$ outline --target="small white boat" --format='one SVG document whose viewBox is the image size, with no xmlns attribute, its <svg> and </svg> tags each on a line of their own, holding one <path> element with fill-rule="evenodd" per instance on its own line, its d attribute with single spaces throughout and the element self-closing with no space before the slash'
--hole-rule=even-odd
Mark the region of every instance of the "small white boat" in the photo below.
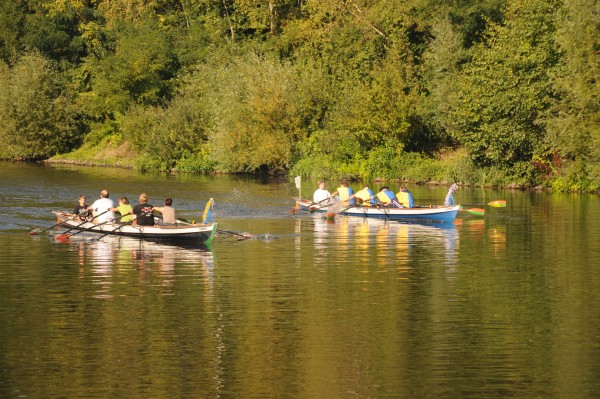
<svg viewBox="0 0 600 399">
<path fill-rule="evenodd" d="M 408 222 L 420 222 L 449 223 L 453 222 L 457 215 L 461 205 L 451 206 L 437 206 L 425 207 L 401 208 L 378 206 L 372 206 L 356 205 L 342 208 L 337 214 L 348 216 L 374 218 Z M 321 212 L 326 213 L 329 207 L 340 207 L 337 202 L 317 204 L 305 199 L 295 201 L 297 209 L 312 212 Z"/>
<path fill-rule="evenodd" d="M 217 230 L 217 223 L 201 224 L 195 224 L 179 221 L 177 225 L 173 226 L 144 226 L 125 224 L 111 223 L 95 223 L 87 221 L 82 221 L 65 212 L 57 211 L 52 212 L 58 217 L 61 226 L 65 227 L 70 231 L 75 231 L 69 234 L 90 233 L 105 235 L 125 236 L 161 242 L 184 242 L 189 243 L 194 242 L 200 244 L 207 244 L 211 242 Z"/>
</svg>

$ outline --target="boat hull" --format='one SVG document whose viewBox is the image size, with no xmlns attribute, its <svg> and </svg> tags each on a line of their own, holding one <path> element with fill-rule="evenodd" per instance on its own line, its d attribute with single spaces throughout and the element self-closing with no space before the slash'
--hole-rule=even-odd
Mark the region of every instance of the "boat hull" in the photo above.
<svg viewBox="0 0 600 399">
<path fill-rule="evenodd" d="M 217 230 L 217 223 L 207 224 L 186 224 L 174 226 L 148 226 L 126 225 L 114 224 L 110 223 L 104 224 L 97 224 L 90 222 L 83 223 L 77 219 L 72 219 L 64 214 L 56 212 L 57 215 L 63 226 L 74 231 L 105 235 L 110 235 L 131 237 L 150 240 L 160 242 L 196 242 L 200 244 L 207 244 L 211 242 Z"/>
<path fill-rule="evenodd" d="M 444 206 L 405 208 L 392 208 L 380 206 L 354 206 L 342 209 L 339 213 L 340 215 L 358 217 L 364 217 L 400 221 L 408 222 L 433 223 L 452 223 L 457 216 L 460 205 L 446 207 Z M 328 207 L 322 206 L 314 206 L 309 200 L 299 200 L 297 204 L 298 209 L 313 212 L 326 212 Z"/>
</svg>

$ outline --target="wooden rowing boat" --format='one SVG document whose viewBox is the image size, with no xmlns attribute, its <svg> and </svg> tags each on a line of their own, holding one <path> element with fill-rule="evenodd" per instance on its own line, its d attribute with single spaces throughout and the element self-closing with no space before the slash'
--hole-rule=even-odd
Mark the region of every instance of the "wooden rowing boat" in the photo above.
<svg viewBox="0 0 600 399">
<path fill-rule="evenodd" d="M 406 208 L 399 208 L 379 206 L 369 206 L 357 205 L 343 208 L 339 213 L 341 215 L 357 217 L 365 217 L 391 220 L 408 222 L 449 223 L 453 222 L 457 215 L 461 205 L 451 206 L 439 206 Z M 303 210 L 313 212 L 327 212 L 328 207 L 334 206 L 335 202 L 328 204 L 326 203 L 317 205 L 310 201 L 311 200 L 296 200 L 296 206 L 299 210 Z"/>
<path fill-rule="evenodd" d="M 201 224 L 195 224 L 179 221 L 177 225 L 173 226 L 147 226 L 129 225 L 114 223 L 104 223 L 96 224 L 92 222 L 86 222 L 82 223 L 79 219 L 73 218 L 70 214 L 58 211 L 52 212 L 57 216 L 62 226 L 78 232 L 87 232 L 95 234 L 132 237 L 160 242 L 192 242 L 200 244 L 207 244 L 211 242 L 217 230 L 217 223 Z"/>
</svg>

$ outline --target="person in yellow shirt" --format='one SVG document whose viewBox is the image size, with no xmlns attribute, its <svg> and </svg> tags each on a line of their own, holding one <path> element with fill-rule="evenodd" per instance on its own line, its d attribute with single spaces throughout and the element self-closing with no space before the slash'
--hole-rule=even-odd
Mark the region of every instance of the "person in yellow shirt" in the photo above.
<svg viewBox="0 0 600 399">
<path fill-rule="evenodd" d="M 133 221 L 132 211 L 133 209 L 126 197 L 121 197 L 119 200 L 119 204 L 116 208 L 111 208 L 110 211 L 117 212 L 122 216 L 118 218 L 118 223 L 123 224 L 131 224 Z"/>
</svg>

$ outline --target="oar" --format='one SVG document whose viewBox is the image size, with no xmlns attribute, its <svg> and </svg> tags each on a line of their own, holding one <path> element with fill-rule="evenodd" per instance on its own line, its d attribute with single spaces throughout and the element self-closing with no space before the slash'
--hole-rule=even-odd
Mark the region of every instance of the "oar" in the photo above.
<svg viewBox="0 0 600 399">
<path fill-rule="evenodd" d="M 481 208 L 474 208 L 464 209 L 461 205 L 460 209 L 461 211 L 465 211 L 474 215 L 483 216 L 485 213 L 485 209 Z"/>
<path fill-rule="evenodd" d="M 389 217 L 389 213 L 388 208 L 383 205 L 378 203 L 374 206 L 379 210 L 381 211 L 385 214 L 385 218 L 388 219 Z"/>
<path fill-rule="evenodd" d="M 327 208 L 326 215 L 326 219 L 331 220 L 333 220 L 337 214 L 346 210 L 354 206 L 354 205 L 345 204 L 345 201 L 338 201 L 333 204 L 328 206 Z"/>
<path fill-rule="evenodd" d="M 99 224 L 95 224 L 91 227 L 84 229 L 72 234 L 67 234 L 68 232 L 76 229 L 87 222 L 87 221 L 84 222 L 76 226 L 71 228 L 57 236 L 56 239 L 59 240 L 65 239 L 71 236 L 79 234 L 83 232 L 88 231 L 98 226 L 100 226 L 111 222 L 116 219 L 112 219 L 105 222 Z M 107 211 L 101 213 L 95 216 L 96 217 L 100 216 L 110 211 L 111 210 L 107 210 Z"/>
<path fill-rule="evenodd" d="M 38 235 L 44 232 L 54 228 L 64 223 L 62 222 L 64 221 L 59 221 L 58 223 L 51 226 L 42 230 L 37 229 L 37 228 L 32 230 L 29 234 L 30 236 L 33 235 Z"/>
<path fill-rule="evenodd" d="M 61 236 L 69 232 L 70 231 L 74 230 L 86 223 L 88 222 L 87 220 L 75 226 L 70 228 L 64 232 L 62 233 L 58 236 L 57 237 Z M 111 210 L 106 210 L 108 211 L 103 212 L 95 217 L 100 216 L 110 211 Z"/>
<path fill-rule="evenodd" d="M 118 230 L 119 230 L 126 225 L 124 224 L 122 224 L 117 227 L 117 228 L 102 235 L 97 239 L 98 241 L 107 235 L 114 233 Z M 124 216 L 126 215 L 122 215 L 119 219 Z"/>
<path fill-rule="evenodd" d="M 319 206 L 325 206 L 321 204 L 326 201 L 330 201 L 334 198 L 332 197 L 328 197 L 324 199 L 317 202 L 312 202 L 306 207 L 309 212 L 312 213 L 316 211 L 316 209 L 311 208 L 316 205 Z M 295 213 L 299 211 L 301 209 L 296 208 L 292 208 L 290 211 L 290 213 Z"/>
<path fill-rule="evenodd" d="M 474 215 L 483 216 L 485 213 L 485 209 L 481 208 L 478 207 L 482 206 L 486 206 L 482 204 L 474 204 L 472 205 L 461 205 L 460 211 L 465 211 Z M 506 207 L 506 200 L 493 200 L 495 201 L 488 202 L 487 205 L 493 207 Z M 465 206 L 470 206 L 475 208 L 464 209 Z"/>
<path fill-rule="evenodd" d="M 506 200 L 495 200 L 490 202 L 489 202 L 486 204 L 463 204 L 463 206 L 468 206 L 481 207 L 487 205 L 487 206 L 496 207 L 506 207 L 507 203 Z"/>
<path fill-rule="evenodd" d="M 227 234 L 240 237 L 246 239 L 255 237 L 251 234 L 247 233 L 239 233 L 227 230 L 217 229 L 217 233 Z M 178 217 L 177 220 L 192 225 L 193 223 L 183 218 Z"/>
<path fill-rule="evenodd" d="M 232 231 L 226 230 L 217 229 L 217 231 L 218 233 L 227 234 L 240 237 L 246 239 L 251 238 L 255 237 L 254 236 L 248 233 L 237 233 Z"/>
</svg>

